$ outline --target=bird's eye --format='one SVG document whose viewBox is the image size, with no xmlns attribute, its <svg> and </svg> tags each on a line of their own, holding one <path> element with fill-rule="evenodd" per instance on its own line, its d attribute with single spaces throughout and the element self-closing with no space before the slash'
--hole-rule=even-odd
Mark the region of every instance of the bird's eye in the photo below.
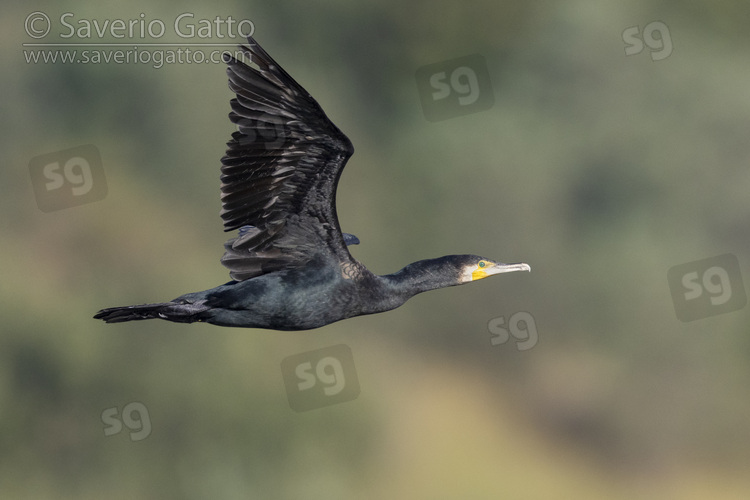
<svg viewBox="0 0 750 500">
<path fill-rule="evenodd" d="M 481 269 L 482 268 L 486 266 L 486 263 L 483 261 L 480 261 L 478 265 Z"/>
</svg>

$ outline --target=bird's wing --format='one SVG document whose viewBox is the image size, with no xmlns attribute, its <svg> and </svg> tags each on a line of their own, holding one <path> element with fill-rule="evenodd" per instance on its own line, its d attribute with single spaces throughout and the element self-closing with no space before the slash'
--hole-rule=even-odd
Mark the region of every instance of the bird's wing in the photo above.
<svg viewBox="0 0 750 500">
<path fill-rule="evenodd" d="M 228 143 L 226 155 L 222 158 L 221 181 L 222 216 L 225 232 L 240 228 L 239 235 L 226 243 L 222 263 L 228 268 L 233 279 L 242 280 L 281 269 L 303 265 L 322 253 L 343 263 L 351 259 L 342 236 L 335 208 L 336 187 L 342 171 L 353 150 L 351 142 L 328 118 L 314 98 L 271 58 L 252 37 L 248 37 L 248 46 L 238 46 L 254 67 L 227 55 L 229 87 L 237 95 L 231 102 L 230 120 L 239 127 Z"/>
</svg>

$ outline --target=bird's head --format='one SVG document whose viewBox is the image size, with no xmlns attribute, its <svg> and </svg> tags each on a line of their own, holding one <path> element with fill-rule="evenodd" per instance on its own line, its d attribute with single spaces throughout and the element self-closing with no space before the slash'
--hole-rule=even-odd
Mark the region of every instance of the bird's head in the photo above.
<svg viewBox="0 0 750 500">
<path fill-rule="evenodd" d="M 492 275 L 518 271 L 530 271 L 531 269 L 529 265 L 525 263 L 517 263 L 507 264 L 498 262 L 485 258 L 473 255 L 460 256 L 460 274 L 459 278 L 461 283 L 466 283 L 482 279 Z"/>
<path fill-rule="evenodd" d="M 398 272 L 381 277 L 397 292 L 401 292 L 401 296 L 406 298 L 430 290 L 463 284 L 479 280 L 495 274 L 506 273 L 516 271 L 530 271 L 530 266 L 525 263 L 504 264 L 475 255 L 450 255 L 433 259 L 422 260 L 408 265 Z"/>
</svg>

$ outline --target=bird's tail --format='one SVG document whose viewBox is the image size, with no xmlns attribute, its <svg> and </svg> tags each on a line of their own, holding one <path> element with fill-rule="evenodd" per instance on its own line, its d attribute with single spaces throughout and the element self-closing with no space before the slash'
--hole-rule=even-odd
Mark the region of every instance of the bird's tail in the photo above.
<svg viewBox="0 0 750 500">
<path fill-rule="evenodd" d="M 162 319 L 175 322 L 184 323 L 189 323 L 200 321 L 205 318 L 201 314 L 211 309 L 202 303 L 184 303 L 168 302 L 166 303 L 158 303 L 109 308 L 100 310 L 94 317 L 96 319 L 101 319 L 108 323 L 115 323 L 138 320 L 153 319 Z"/>
</svg>

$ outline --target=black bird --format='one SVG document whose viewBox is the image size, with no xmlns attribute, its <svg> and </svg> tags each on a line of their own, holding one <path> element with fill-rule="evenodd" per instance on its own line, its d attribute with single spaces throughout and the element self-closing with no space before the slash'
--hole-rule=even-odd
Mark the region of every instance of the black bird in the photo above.
<svg viewBox="0 0 750 500">
<path fill-rule="evenodd" d="M 343 169 L 353 150 L 351 142 L 327 117 L 313 98 L 249 36 L 247 46 L 238 46 L 257 69 L 225 53 L 230 89 L 237 95 L 231 102 L 230 120 L 238 126 L 221 161 L 222 216 L 225 231 L 239 229 L 239 234 L 226 243 L 222 264 L 229 269 L 232 281 L 212 289 L 183 295 L 170 302 L 103 309 L 93 317 L 110 323 L 157 318 L 183 323 L 204 322 L 222 326 L 263 328 L 279 330 L 303 330 L 316 328 L 347 318 L 394 309 L 416 294 L 430 290 L 467 283 L 496 274 L 531 269 L 526 263 L 504 264 L 474 255 L 454 255 L 415 262 L 392 274 L 379 276 L 369 271 L 348 252 L 347 245 L 360 243 L 356 237 L 341 232 L 335 206 L 336 188 Z"/>
</svg>

